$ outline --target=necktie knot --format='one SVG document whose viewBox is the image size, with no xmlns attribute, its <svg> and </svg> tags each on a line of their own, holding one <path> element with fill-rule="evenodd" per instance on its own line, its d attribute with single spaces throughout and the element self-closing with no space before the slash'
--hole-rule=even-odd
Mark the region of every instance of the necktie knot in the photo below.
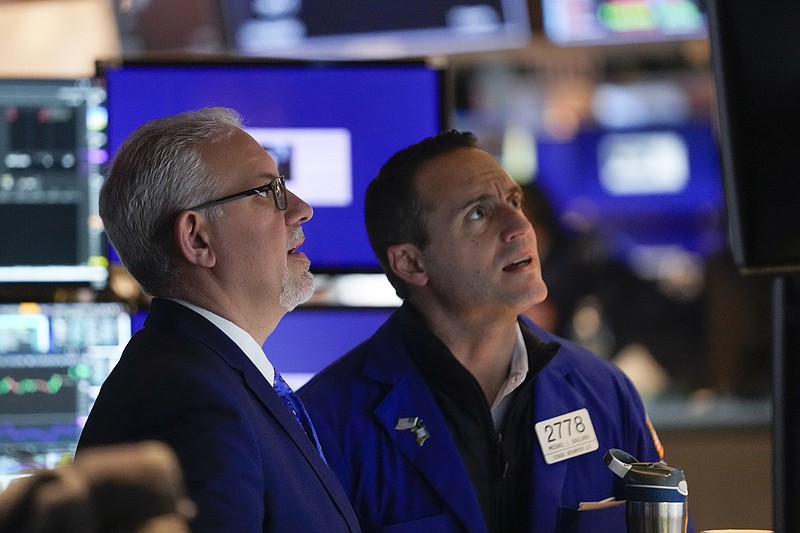
<svg viewBox="0 0 800 533">
<path fill-rule="evenodd" d="M 291 388 L 285 380 L 284 380 L 279 372 L 275 371 L 275 375 L 273 387 L 280 396 L 284 398 L 290 395 L 295 395 L 294 391 Z"/>
</svg>

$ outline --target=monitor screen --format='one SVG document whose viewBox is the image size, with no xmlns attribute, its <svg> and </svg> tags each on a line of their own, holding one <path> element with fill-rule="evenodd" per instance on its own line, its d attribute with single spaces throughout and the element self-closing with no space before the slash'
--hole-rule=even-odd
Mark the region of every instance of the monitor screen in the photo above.
<svg viewBox="0 0 800 533">
<path fill-rule="evenodd" d="M 34 468 L 55 466 L 69 461 L 73 456 L 81 429 L 99 391 L 100 386 L 118 360 L 124 347 L 131 335 L 131 320 L 123 305 L 111 303 L 21 303 L 0 305 L 0 487 L 12 477 L 31 473 Z"/>
<path fill-rule="evenodd" d="M 703 39 L 707 37 L 706 0 L 541 0 L 542 22 L 546 36 L 555 43 L 561 45 L 617 44 L 633 43 L 660 42 L 672 40 Z"/>
<path fill-rule="evenodd" d="M 396 306 L 380 307 L 308 306 L 301 306 L 284 315 L 277 327 L 268 337 L 263 348 L 270 361 L 292 388 L 297 390 L 313 376 L 375 333 L 396 309 Z M 134 333 L 143 327 L 146 316 L 145 310 L 131 315 L 132 329 Z"/>
<path fill-rule="evenodd" d="M 298 0 L 283 2 L 258 2 L 247 0 L 220 1 L 224 27 L 230 49 L 237 53 L 263 56 L 324 59 L 370 59 L 426 56 L 523 47 L 529 42 L 531 31 L 527 0 L 429 0 L 424 3 L 385 0 L 350 0 L 344 3 L 325 0 Z"/>
<path fill-rule="evenodd" d="M 104 287 L 107 277 L 106 246 L 98 213 L 97 198 L 102 179 L 101 166 L 107 159 L 105 130 L 107 122 L 104 90 L 89 80 L 23 80 L 1 79 L 0 84 L 0 283 L 26 283 L 91 284 L 99 288 Z"/>
<path fill-rule="evenodd" d="M 372 335 L 388 318 L 395 309 L 391 307 L 300 307 L 284 316 L 275 330 L 271 333 L 263 347 L 265 352 L 275 367 L 295 390 L 301 386 L 315 374 L 342 356 Z"/>
<path fill-rule="evenodd" d="M 302 248 L 311 261 L 314 272 L 376 272 L 380 269 L 368 242 L 363 220 L 363 199 L 366 186 L 386 160 L 396 151 L 440 131 L 446 124 L 445 72 L 422 63 L 295 63 L 153 64 L 128 62 L 120 65 L 109 65 L 102 70 L 108 94 L 109 126 L 109 146 L 112 153 L 134 129 L 147 120 L 208 106 L 224 106 L 234 108 L 243 115 L 247 131 L 275 157 L 280 171 L 286 176 L 287 187 L 314 207 L 314 217 L 304 225 L 306 240 Z"/>
<path fill-rule="evenodd" d="M 711 52 L 720 124 L 720 137 L 730 244 L 735 262 L 741 271 L 748 274 L 774 274 L 800 271 L 800 227 L 797 223 L 797 206 L 800 201 L 800 180 L 797 175 L 800 162 L 795 142 L 800 134 L 800 105 L 794 91 L 800 81 L 800 38 L 794 28 L 800 21 L 800 13 L 791 2 L 758 2 L 738 0 L 710 1 Z"/>
<path fill-rule="evenodd" d="M 710 121 L 699 121 L 676 125 L 619 130 L 585 130 L 569 142 L 540 138 L 537 147 L 539 166 L 537 181 L 555 204 L 556 211 L 566 218 L 579 219 L 602 226 L 605 236 L 610 239 L 614 250 L 624 261 L 634 251 L 653 250 L 677 247 L 704 256 L 714 253 L 720 244 L 718 219 L 723 205 L 721 179 L 714 131 Z"/>
</svg>

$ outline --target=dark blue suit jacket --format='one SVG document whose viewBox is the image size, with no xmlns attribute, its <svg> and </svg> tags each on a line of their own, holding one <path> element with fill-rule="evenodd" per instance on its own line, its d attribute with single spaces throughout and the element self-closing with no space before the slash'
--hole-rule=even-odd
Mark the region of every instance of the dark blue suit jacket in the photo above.
<svg viewBox="0 0 800 533">
<path fill-rule="evenodd" d="M 299 531 L 359 532 L 356 517 L 340 484 L 288 409 L 264 377 L 235 343 L 215 326 L 194 311 L 171 301 L 154 299 L 142 330 L 136 333 L 124 351 L 120 360 L 103 386 L 80 438 L 78 453 L 90 446 L 153 439 L 164 441 L 176 451 L 184 472 L 190 496 L 198 508 L 198 516 L 192 523 L 192 531 L 281 532 Z"/>
<path fill-rule="evenodd" d="M 396 313 L 369 339 L 315 377 L 298 391 L 311 415 L 328 459 L 353 503 L 364 531 L 416 532 L 421 531 L 486 533 L 486 526 L 468 474 L 444 417 L 425 381 L 405 348 Z M 558 339 L 533 324 L 523 321 L 523 336 L 534 334 L 544 341 L 559 340 L 562 344 L 554 358 L 537 376 L 533 385 L 533 418 L 525 431 L 532 431 L 535 423 L 587 408 L 599 443 L 598 450 L 551 464 L 545 462 L 541 447 L 534 436 L 529 531 L 540 533 L 566 533 L 576 531 L 617 533 L 626 529 L 624 505 L 601 511 L 577 511 L 580 502 L 596 502 L 614 495 L 615 478 L 602 459 L 608 448 L 621 448 L 643 461 L 655 461 L 659 459 L 642 404 L 634 387 L 618 368 L 572 343 Z M 431 436 L 419 446 L 412 432 L 394 429 L 399 417 L 421 417 Z"/>
</svg>

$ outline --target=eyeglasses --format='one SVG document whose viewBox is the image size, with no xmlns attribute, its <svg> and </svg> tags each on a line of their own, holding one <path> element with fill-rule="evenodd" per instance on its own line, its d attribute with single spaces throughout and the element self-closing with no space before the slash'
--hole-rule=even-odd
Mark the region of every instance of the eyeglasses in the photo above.
<svg viewBox="0 0 800 533">
<path fill-rule="evenodd" d="M 255 195 L 267 198 L 269 190 L 273 192 L 273 197 L 276 208 L 283 211 L 287 209 L 287 200 L 285 184 L 285 176 L 279 175 L 268 184 L 236 193 L 203 203 L 188 209 L 189 210 L 198 210 L 218 205 L 239 199 Z"/>
</svg>

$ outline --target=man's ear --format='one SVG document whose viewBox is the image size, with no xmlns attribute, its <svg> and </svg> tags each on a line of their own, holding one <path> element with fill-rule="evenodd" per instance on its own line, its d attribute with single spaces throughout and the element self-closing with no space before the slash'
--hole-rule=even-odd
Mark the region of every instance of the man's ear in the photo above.
<svg viewBox="0 0 800 533">
<path fill-rule="evenodd" d="M 389 266 L 394 274 L 410 285 L 423 286 L 429 281 L 420 250 L 416 245 L 409 243 L 401 243 L 390 246 L 387 250 L 387 257 Z"/>
<path fill-rule="evenodd" d="M 179 213 L 173 225 L 173 235 L 178 253 L 188 262 L 197 266 L 212 267 L 217 262 L 210 242 L 207 219 L 194 211 L 187 210 Z"/>
</svg>

